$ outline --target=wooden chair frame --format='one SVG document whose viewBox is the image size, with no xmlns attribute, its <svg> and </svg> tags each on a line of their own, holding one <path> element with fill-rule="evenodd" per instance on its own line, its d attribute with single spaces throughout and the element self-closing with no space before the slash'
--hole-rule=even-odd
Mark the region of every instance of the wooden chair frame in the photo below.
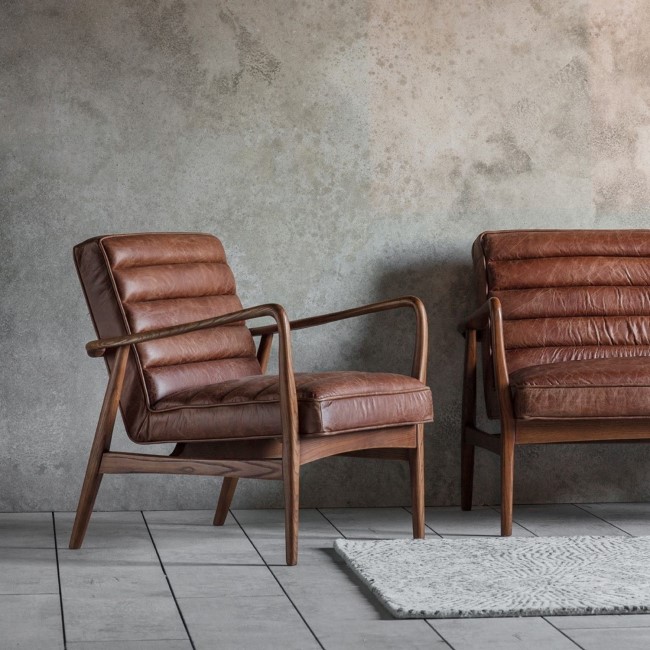
<svg viewBox="0 0 650 650">
<path fill-rule="evenodd" d="M 409 461 L 410 466 L 414 538 L 424 538 L 424 463 L 423 424 L 390 427 L 326 436 L 300 437 L 298 429 L 298 404 L 292 358 L 291 331 L 388 310 L 407 308 L 414 311 L 416 318 L 415 345 L 411 375 L 425 384 L 428 343 L 428 330 L 426 312 L 422 302 L 416 297 L 407 296 L 342 311 L 291 321 L 281 305 L 267 304 L 217 317 L 141 333 L 91 341 L 85 347 L 90 357 L 116 354 L 103 401 L 89 458 L 69 545 L 73 549 L 81 547 L 103 475 L 119 473 L 150 473 L 224 476 L 213 524 L 222 525 L 226 518 L 239 477 L 282 480 L 284 484 L 286 559 L 288 566 L 297 564 L 299 507 L 299 475 L 301 465 L 329 456 L 344 455 Z M 197 443 L 178 443 L 170 456 L 117 452 L 110 452 L 110 446 L 131 345 L 144 342 L 261 317 L 272 317 L 276 323 L 251 329 L 252 336 L 260 336 L 257 354 L 262 370 L 266 371 L 274 334 L 279 336 L 279 373 L 282 438 L 216 440 Z"/>
<path fill-rule="evenodd" d="M 506 359 L 501 302 L 492 296 L 464 322 L 458 327 L 466 339 L 464 369 L 461 429 L 461 509 L 471 510 L 472 502 L 475 447 L 481 447 L 499 455 L 501 459 L 501 536 L 508 536 L 512 534 L 514 483 L 515 449 L 516 445 L 597 442 L 630 442 L 650 439 L 650 420 L 642 418 L 580 419 L 563 420 L 557 419 L 537 419 L 525 420 L 515 418 Z M 501 430 L 499 434 L 491 434 L 478 428 L 476 418 L 478 342 L 491 346 L 492 364 L 499 408 Z"/>
</svg>

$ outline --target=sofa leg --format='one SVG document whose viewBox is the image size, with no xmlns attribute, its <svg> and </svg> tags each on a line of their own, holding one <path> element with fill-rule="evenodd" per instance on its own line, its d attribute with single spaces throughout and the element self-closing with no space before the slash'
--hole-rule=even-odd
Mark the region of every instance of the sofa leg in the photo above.
<svg viewBox="0 0 650 650">
<path fill-rule="evenodd" d="M 417 425 L 417 446 L 409 452 L 409 458 L 412 504 L 413 537 L 416 539 L 424 539 L 425 535 L 425 497 L 424 474 L 424 455 L 423 432 L 423 425 Z"/>
<path fill-rule="evenodd" d="M 215 526 L 220 526 L 224 524 L 228 514 L 229 510 L 238 482 L 238 477 L 225 477 L 223 480 L 216 510 L 214 517 L 213 524 Z"/>
<path fill-rule="evenodd" d="M 501 468 L 501 536 L 511 536 L 512 532 L 514 490 L 514 460 L 515 444 L 514 437 L 506 435 L 504 431 L 502 435 Z"/>
<path fill-rule="evenodd" d="M 473 489 L 475 446 L 466 442 L 463 440 L 461 447 L 461 508 L 464 512 L 472 510 Z"/>
<path fill-rule="evenodd" d="M 461 510 L 470 511 L 472 506 L 475 446 L 466 442 L 466 433 L 468 425 L 476 428 L 476 422 L 477 356 L 477 330 L 468 330 L 465 335 L 466 339 L 464 369 L 462 405 L 461 436 Z"/>
</svg>

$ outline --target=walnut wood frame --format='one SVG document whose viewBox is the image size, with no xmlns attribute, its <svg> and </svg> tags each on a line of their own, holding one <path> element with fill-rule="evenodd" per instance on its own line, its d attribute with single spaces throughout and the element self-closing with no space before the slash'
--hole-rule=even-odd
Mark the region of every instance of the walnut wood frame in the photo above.
<svg viewBox="0 0 650 650">
<path fill-rule="evenodd" d="M 286 559 L 288 565 L 296 565 L 298 556 L 299 476 L 301 465 L 332 455 L 345 455 L 408 461 L 410 466 L 414 538 L 424 538 L 424 463 L 423 424 L 387 427 L 326 436 L 300 436 L 298 429 L 298 403 L 294 376 L 290 335 L 292 331 L 383 311 L 404 308 L 412 309 L 416 315 L 415 344 L 411 375 L 425 384 L 428 346 L 428 330 L 426 312 L 422 302 L 416 297 L 407 296 L 342 311 L 291 321 L 281 305 L 267 304 L 213 318 L 141 333 L 91 341 L 86 346 L 87 353 L 94 358 L 114 353 L 116 357 L 109 379 L 90 454 L 69 545 L 73 549 L 79 548 L 83 541 L 103 474 L 127 473 L 195 474 L 224 477 L 214 517 L 214 525 L 222 525 L 226 518 L 239 478 L 282 480 L 284 484 Z M 211 440 L 199 443 L 179 443 L 169 456 L 115 452 L 109 450 L 131 346 L 143 342 L 261 317 L 271 317 L 276 323 L 251 329 L 252 335 L 260 337 L 257 354 L 262 370 L 266 371 L 274 334 L 279 338 L 279 375 L 282 436 L 277 438 Z"/>
<path fill-rule="evenodd" d="M 464 322 L 458 327 L 466 339 L 464 369 L 461 429 L 461 506 L 463 510 L 471 510 L 472 504 L 475 446 L 481 447 L 499 455 L 501 459 L 501 536 L 510 536 L 512 532 L 515 451 L 516 445 L 597 442 L 626 442 L 650 439 L 650 420 L 641 418 L 618 419 L 614 418 L 566 419 L 517 419 L 514 414 L 506 357 L 501 303 L 497 297 L 491 297 Z M 486 372 L 492 372 L 499 407 L 500 433 L 492 434 L 478 428 L 476 418 L 477 380 L 478 357 L 477 350 L 479 341 L 483 345 L 489 345 L 489 355 L 483 356 L 491 359 Z"/>
</svg>

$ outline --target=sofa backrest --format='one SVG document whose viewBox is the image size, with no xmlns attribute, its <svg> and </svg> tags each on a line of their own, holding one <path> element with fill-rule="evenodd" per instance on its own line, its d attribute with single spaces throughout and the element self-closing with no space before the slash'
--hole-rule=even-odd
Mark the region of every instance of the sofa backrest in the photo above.
<svg viewBox="0 0 650 650">
<path fill-rule="evenodd" d="M 141 332 L 218 316 L 241 309 L 242 305 L 236 293 L 235 279 L 229 266 L 221 242 L 213 235 L 194 233 L 148 233 L 95 237 L 74 247 L 74 258 L 97 335 L 101 338 Z M 198 331 L 136 345 L 130 357 L 121 405 L 127 431 L 132 438 L 137 438 L 137 431 L 148 411 L 159 399 L 183 390 L 261 373 L 252 336 L 243 322 L 229 326 Z M 110 368 L 113 358 L 111 354 L 107 359 Z"/>
<path fill-rule="evenodd" d="M 500 299 L 503 311 L 506 354 L 509 373 L 528 366 L 571 360 L 631 356 L 650 356 L 650 230 L 520 230 L 512 231 L 484 232 L 474 241 L 473 254 L 479 305 L 492 295 Z M 487 354 L 483 360 L 490 371 L 491 356 Z"/>
</svg>

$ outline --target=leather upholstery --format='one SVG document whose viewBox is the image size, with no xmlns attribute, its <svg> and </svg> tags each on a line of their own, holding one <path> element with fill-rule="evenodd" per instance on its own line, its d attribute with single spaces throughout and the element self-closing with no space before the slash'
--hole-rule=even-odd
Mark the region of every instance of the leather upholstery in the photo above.
<svg viewBox="0 0 650 650">
<path fill-rule="evenodd" d="M 611 358 L 582 360 L 538 365 L 519 369 L 510 376 L 514 400 L 515 417 L 526 419 L 539 418 L 549 419 L 560 418 L 591 418 L 650 417 L 650 364 L 645 357 Z"/>
<path fill-rule="evenodd" d="M 517 417 L 591 417 L 632 415 L 634 398 L 645 390 L 646 375 L 636 371 L 646 362 L 637 358 L 650 356 L 650 230 L 508 231 L 482 233 L 474 243 L 473 256 L 480 304 L 493 295 L 502 303 L 506 355 Z M 489 416 L 498 417 L 493 383 L 490 350 L 486 344 L 484 351 L 485 384 Z M 596 404 L 605 394 L 607 403 Z M 574 383 L 583 372 L 583 382 Z"/>
<path fill-rule="evenodd" d="M 138 344 L 130 356 L 120 405 L 128 435 L 136 442 L 147 443 L 243 437 L 276 436 L 281 434 L 277 377 L 262 376 L 250 330 L 242 323 Z M 98 337 L 102 338 L 142 332 L 230 313 L 242 308 L 221 242 L 210 234 L 154 233 L 95 237 L 74 247 L 74 258 Z M 430 389 L 408 376 L 367 373 L 318 373 L 310 375 L 296 375 L 300 388 L 299 416 L 302 435 L 319 434 L 427 421 L 432 419 Z M 112 368 L 114 354 L 107 354 L 107 364 Z"/>
<path fill-rule="evenodd" d="M 390 426 L 412 424 L 431 420 L 433 415 L 430 390 L 416 379 L 395 374 L 356 372 L 295 373 L 298 398 L 299 432 L 303 435 L 319 435 Z M 149 421 L 152 433 L 159 439 L 173 439 L 182 426 L 184 439 L 199 440 L 214 436 L 215 431 L 234 437 L 270 437 L 282 435 L 278 376 L 263 376 L 247 377 L 174 393 L 155 404 Z M 190 411 L 191 418 L 184 417 Z"/>
</svg>

